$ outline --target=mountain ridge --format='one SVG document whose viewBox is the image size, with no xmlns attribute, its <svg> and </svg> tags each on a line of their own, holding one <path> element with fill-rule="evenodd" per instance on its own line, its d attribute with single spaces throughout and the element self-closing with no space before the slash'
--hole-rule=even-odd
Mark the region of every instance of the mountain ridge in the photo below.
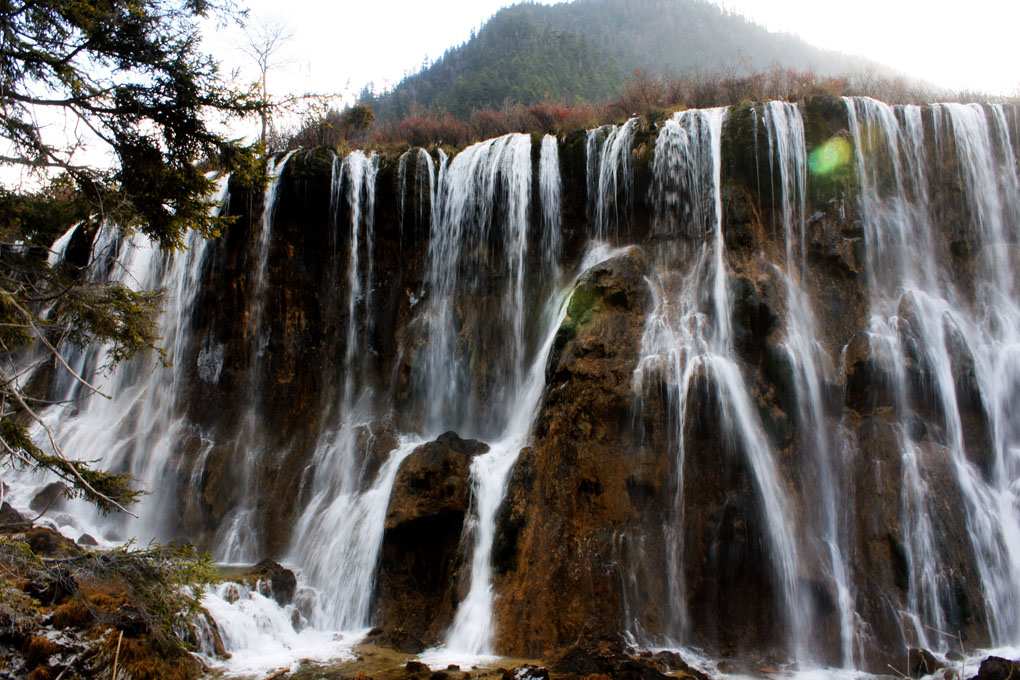
<svg viewBox="0 0 1020 680">
<path fill-rule="evenodd" d="M 671 74 L 707 71 L 740 76 L 772 68 L 795 69 L 829 76 L 855 71 L 883 71 L 888 69 L 861 57 L 825 50 L 789 33 L 772 32 L 741 15 L 723 9 L 706 0 L 577 0 L 552 6 L 525 1 L 500 10 L 464 43 L 448 50 L 439 60 L 408 76 L 386 93 L 376 94 L 368 87 L 362 92 L 361 101 L 373 106 L 379 119 L 392 120 L 423 112 L 442 112 L 465 118 L 474 110 L 501 106 L 506 102 L 530 105 L 549 100 L 570 103 L 599 101 L 620 95 L 629 75 L 639 69 L 647 73 Z"/>
</svg>

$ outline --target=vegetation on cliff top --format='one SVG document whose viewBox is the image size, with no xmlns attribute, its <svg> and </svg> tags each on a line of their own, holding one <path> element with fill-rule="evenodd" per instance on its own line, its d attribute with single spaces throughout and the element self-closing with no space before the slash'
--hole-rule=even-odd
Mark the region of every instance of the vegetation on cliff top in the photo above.
<svg viewBox="0 0 1020 680">
<path fill-rule="evenodd" d="M 769 70 L 739 76 L 732 73 L 695 71 L 680 75 L 654 75 L 637 69 L 626 82 L 619 96 L 596 102 L 548 100 L 529 105 L 508 100 L 498 107 L 476 108 L 462 117 L 440 107 L 429 110 L 419 108 L 401 120 L 370 120 L 368 125 L 354 128 L 347 120 L 356 112 L 365 120 L 365 110 L 372 110 L 362 101 L 350 109 L 309 116 L 300 129 L 278 139 L 279 150 L 308 146 L 325 146 L 341 151 L 353 147 L 402 149 L 411 146 L 443 145 L 457 149 L 474 142 L 513 132 L 565 134 L 639 116 L 653 123 L 665 119 L 672 111 L 773 100 L 800 101 L 813 97 L 870 96 L 893 104 L 944 101 L 988 101 L 988 97 L 980 93 L 947 92 L 899 77 L 884 77 L 868 71 L 838 75 L 823 75 L 816 72 L 775 67 Z"/>
</svg>

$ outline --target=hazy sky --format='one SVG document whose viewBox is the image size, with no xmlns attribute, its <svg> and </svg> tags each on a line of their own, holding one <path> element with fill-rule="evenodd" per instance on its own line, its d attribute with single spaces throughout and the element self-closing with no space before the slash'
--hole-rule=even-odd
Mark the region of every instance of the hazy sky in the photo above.
<svg viewBox="0 0 1020 680">
<path fill-rule="evenodd" d="M 867 56 L 901 70 L 953 88 L 973 88 L 1008 95 L 1020 88 L 1020 59 L 1017 54 L 1020 26 L 1020 0 L 741 0 L 716 0 L 719 4 L 748 16 L 771 29 L 797 33 L 814 45 Z M 281 19 L 294 31 L 285 51 L 290 63 L 271 74 L 270 90 L 332 92 L 343 91 L 349 82 L 352 95 L 370 81 L 380 89 L 396 83 L 407 72 L 418 69 L 424 57 L 437 58 L 449 47 L 460 43 L 509 0 L 342 0 L 333 4 L 320 0 L 247 0 L 252 15 Z M 231 47 L 230 31 L 218 31 L 212 48 L 233 66 L 243 65 L 246 60 Z"/>
<path fill-rule="evenodd" d="M 1020 0 L 857 0 L 834 2 L 830 0 L 719 0 L 718 4 L 745 15 L 770 29 L 796 33 L 812 44 L 849 53 L 858 53 L 904 72 L 956 89 L 978 89 L 996 94 L 1016 94 L 1020 84 Z"/>
</svg>

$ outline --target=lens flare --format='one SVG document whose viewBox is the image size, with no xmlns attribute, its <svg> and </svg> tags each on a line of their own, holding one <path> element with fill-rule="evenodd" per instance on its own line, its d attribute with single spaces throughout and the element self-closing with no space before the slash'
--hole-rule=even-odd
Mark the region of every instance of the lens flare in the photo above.
<svg viewBox="0 0 1020 680">
<path fill-rule="evenodd" d="M 812 151 L 808 160 L 809 167 L 812 173 L 819 175 L 826 175 L 847 164 L 851 160 L 852 151 L 850 143 L 844 137 L 833 137 Z"/>
</svg>

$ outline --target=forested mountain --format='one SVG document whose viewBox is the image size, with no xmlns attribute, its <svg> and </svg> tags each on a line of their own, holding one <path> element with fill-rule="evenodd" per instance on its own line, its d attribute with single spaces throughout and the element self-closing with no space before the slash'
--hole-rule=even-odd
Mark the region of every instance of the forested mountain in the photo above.
<svg viewBox="0 0 1020 680">
<path fill-rule="evenodd" d="M 738 74 L 778 67 L 810 70 L 825 75 L 875 68 L 874 64 L 857 57 L 819 49 L 790 34 L 771 32 L 738 14 L 728 12 L 705 0 L 577 0 L 553 6 L 525 2 L 499 11 L 472 39 L 449 51 L 434 64 L 404 79 L 392 91 L 376 96 L 363 93 L 363 100 L 375 107 L 378 117 L 390 119 L 408 114 L 416 101 L 426 110 L 439 109 L 462 117 L 475 108 L 501 105 L 506 100 L 527 105 L 545 100 L 573 102 L 581 99 L 591 101 L 618 95 L 627 77 L 638 68 L 650 73 L 680 73 L 696 69 Z"/>
<path fill-rule="evenodd" d="M 582 100 L 598 100 L 615 94 L 623 80 L 624 72 L 613 58 L 580 33 L 556 28 L 546 22 L 537 5 L 518 5 L 499 12 L 468 42 L 448 52 L 432 66 L 403 80 L 393 91 L 367 103 L 374 103 L 378 116 L 406 115 L 415 101 L 428 109 L 437 108 L 464 117 L 474 109 L 501 104 L 506 99 L 527 104 L 550 99 L 571 101 Z"/>
<path fill-rule="evenodd" d="M 549 6 L 527 3 L 503 11 L 522 11 L 547 25 L 585 35 L 606 54 L 616 59 L 627 73 L 638 67 L 651 72 L 668 71 L 675 73 L 696 68 L 742 72 L 764 70 L 777 64 L 784 67 L 813 70 L 823 74 L 833 74 L 872 65 L 861 58 L 820 49 L 791 34 L 771 32 L 741 15 L 727 11 L 705 0 L 576 0 L 575 2 Z"/>
</svg>

